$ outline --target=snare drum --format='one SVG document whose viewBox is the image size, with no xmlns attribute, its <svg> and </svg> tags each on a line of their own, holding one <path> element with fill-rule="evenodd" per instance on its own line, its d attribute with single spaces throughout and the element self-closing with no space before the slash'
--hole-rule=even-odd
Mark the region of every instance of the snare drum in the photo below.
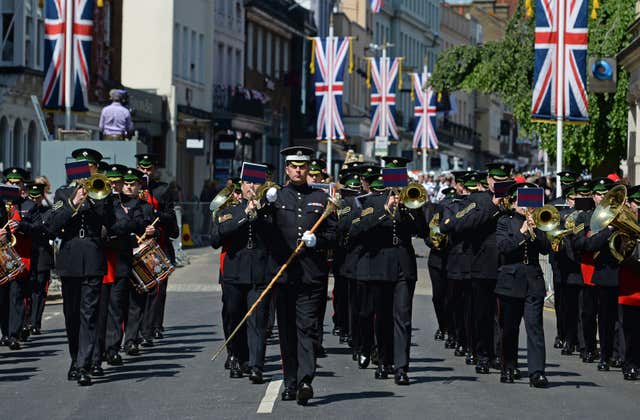
<svg viewBox="0 0 640 420">
<path fill-rule="evenodd" d="M 175 269 L 165 254 L 155 240 L 151 239 L 142 243 L 138 248 L 134 249 L 133 258 L 132 283 L 139 293 L 145 293 L 152 289 L 162 281 L 166 281 L 169 276 Z"/>
<path fill-rule="evenodd" d="M 11 244 L 5 240 L 0 240 L 0 286 L 1 286 L 12 280 L 16 279 L 20 274 L 26 270 L 26 266 L 17 252 Z"/>
</svg>

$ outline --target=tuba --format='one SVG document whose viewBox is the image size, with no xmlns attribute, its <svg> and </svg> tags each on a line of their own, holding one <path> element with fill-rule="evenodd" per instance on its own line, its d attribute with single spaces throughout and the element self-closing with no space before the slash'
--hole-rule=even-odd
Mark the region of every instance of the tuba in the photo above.
<svg viewBox="0 0 640 420">
<path fill-rule="evenodd" d="M 590 223 L 591 232 L 595 234 L 611 225 L 617 229 L 609 239 L 609 247 L 612 254 L 618 261 L 622 261 L 631 255 L 636 245 L 636 241 L 640 236 L 640 226 L 637 221 L 637 217 L 626 205 L 627 194 L 625 185 L 617 185 L 608 192 L 593 212 Z"/>
<path fill-rule="evenodd" d="M 428 200 L 427 193 L 426 189 L 420 184 L 416 182 L 411 182 L 400 191 L 400 200 L 404 206 L 410 209 L 416 209 L 420 208 L 426 204 Z"/>
<path fill-rule="evenodd" d="M 439 224 L 440 222 L 440 216 L 437 212 L 433 217 L 429 223 L 429 237 L 431 242 L 433 243 L 434 249 L 438 250 L 442 250 L 446 246 L 448 237 L 447 235 L 440 232 Z"/>
</svg>

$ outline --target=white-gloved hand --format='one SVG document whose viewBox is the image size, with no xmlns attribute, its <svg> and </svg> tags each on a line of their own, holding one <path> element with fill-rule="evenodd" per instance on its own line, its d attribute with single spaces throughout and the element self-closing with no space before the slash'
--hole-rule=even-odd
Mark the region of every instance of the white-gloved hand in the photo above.
<svg viewBox="0 0 640 420">
<path fill-rule="evenodd" d="M 266 200 L 270 203 L 272 203 L 276 201 L 277 197 L 277 188 L 273 187 L 272 187 L 268 189 L 266 193 Z"/>
<path fill-rule="evenodd" d="M 306 247 L 311 248 L 315 247 L 317 240 L 316 236 L 315 234 L 308 231 L 306 231 L 302 236 L 301 240 L 304 242 Z"/>
</svg>

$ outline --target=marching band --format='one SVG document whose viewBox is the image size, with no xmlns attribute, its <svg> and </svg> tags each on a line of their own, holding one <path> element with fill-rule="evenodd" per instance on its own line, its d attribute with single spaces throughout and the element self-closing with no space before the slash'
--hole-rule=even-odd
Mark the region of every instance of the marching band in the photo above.
<svg viewBox="0 0 640 420">
<path fill-rule="evenodd" d="M 375 364 L 374 380 L 393 378 L 397 385 L 410 385 L 413 298 L 418 276 L 413 238 L 421 238 L 429 248 L 428 268 L 437 323 L 434 338 L 482 375 L 499 369 L 501 383 L 512 383 L 520 378 L 518 351 L 520 324 L 523 318 L 527 337 L 527 370 L 530 387 L 546 387 L 543 309 L 547 292 L 539 256 L 548 255 L 552 266 L 557 334 L 554 345 L 564 356 L 579 352 L 584 363 L 596 363 L 599 371 L 621 366 L 624 380 L 637 380 L 640 366 L 640 262 L 638 253 L 640 189 L 606 178 L 583 180 L 569 170 L 560 174 L 564 194 L 544 207 L 524 200 L 540 188 L 535 184 L 513 181 L 513 165 L 503 162 L 488 163 L 486 171 L 455 171 L 455 185 L 442 191 L 442 200 L 432 203 L 420 183 L 391 184 L 385 174 L 394 169 L 406 172 L 407 159 L 387 155 L 380 166 L 371 162 L 346 161 L 333 188 L 312 148 L 290 147 L 282 150 L 286 181 L 281 187 L 270 180 L 235 179 L 212 200 L 211 246 L 221 249 L 219 278 L 222 288 L 222 317 L 229 376 L 262 384 L 266 349 L 275 307 L 284 381 L 283 400 L 295 400 L 303 406 L 312 398 L 317 357 L 324 357 L 322 338 L 330 272 L 333 276 L 333 334 L 349 347 L 360 370 Z M 120 350 L 133 357 L 162 337 L 166 289 L 175 256 L 169 239 L 177 237 L 178 228 L 168 185 L 153 178 L 158 156 L 149 153 L 137 155 L 137 168 L 101 164 L 102 155 L 94 149 L 77 149 L 71 156 L 88 166 L 88 175 L 58 189 L 52 203 L 46 199 L 45 185 L 29 181 L 29 174 L 19 167 L 4 170 L 5 183 L 20 191 L 15 197 L 5 192 L 0 210 L 0 313 L 1 343 L 16 351 L 30 334 L 39 335 L 47 288 L 52 268 L 60 275 L 70 360 L 68 379 L 90 386 L 92 377 L 104 375 L 102 364 L 123 365 Z M 54 265 L 53 241 L 60 241 Z"/>
</svg>

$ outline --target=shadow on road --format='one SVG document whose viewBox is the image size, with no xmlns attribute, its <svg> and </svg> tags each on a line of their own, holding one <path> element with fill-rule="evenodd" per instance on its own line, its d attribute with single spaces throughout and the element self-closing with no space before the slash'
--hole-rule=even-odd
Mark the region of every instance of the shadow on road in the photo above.
<svg viewBox="0 0 640 420">
<path fill-rule="evenodd" d="M 321 406 L 342 401 L 356 400 L 361 399 L 384 398 L 391 397 L 402 398 L 397 396 L 393 392 L 379 391 L 362 391 L 364 392 L 345 393 L 341 393 L 324 396 L 320 397 L 321 398 L 311 400 L 308 406 L 311 407 L 317 406 Z"/>
<path fill-rule="evenodd" d="M 4 369 L 0 369 L 0 382 L 14 382 L 27 380 L 31 378 L 39 369 L 35 367 L 19 367 L 21 368 Z"/>
<path fill-rule="evenodd" d="M 420 377 L 415 377 L 411 378 L 411 384 L 425 383 L 436 382 L 441 382 L 444 384 L 449 384 L 455 381 L 471 382 L 475 382 L 479 379 L 477 377 L 469 376 L 422 376 Z"/>
</svg>

